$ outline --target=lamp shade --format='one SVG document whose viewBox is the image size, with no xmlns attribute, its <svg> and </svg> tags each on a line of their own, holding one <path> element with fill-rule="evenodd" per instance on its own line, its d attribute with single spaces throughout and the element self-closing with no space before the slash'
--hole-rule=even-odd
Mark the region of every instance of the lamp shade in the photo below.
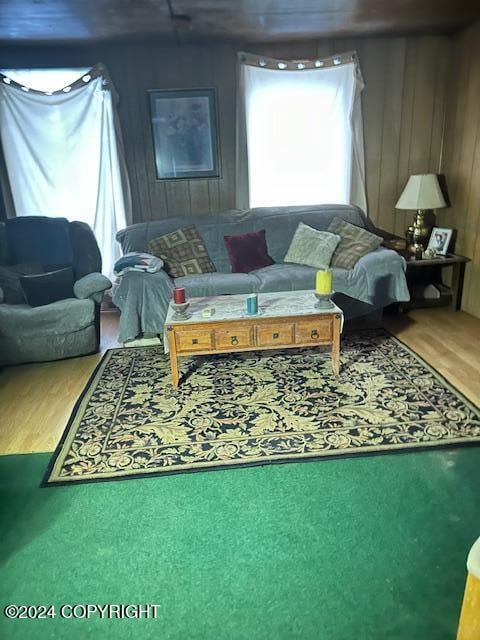
<svg viewBox="0 0 480 640">
<path fill-rule="evenodd" d="M 411 175 L 405 187 L 396 204 L 396 209 L 413 210 L 419 210 L 443 208 L 447 206 L 440 187 L 436 174 L 422 174 L 420 175 Z"/>
</svg>

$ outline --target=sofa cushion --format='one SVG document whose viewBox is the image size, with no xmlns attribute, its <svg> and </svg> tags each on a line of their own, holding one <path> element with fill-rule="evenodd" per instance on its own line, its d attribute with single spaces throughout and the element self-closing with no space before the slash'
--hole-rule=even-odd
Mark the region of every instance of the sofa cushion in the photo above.
<svg viewBox="0 0 480 640">
<path fill-rule="evenodd" d="M 66 268 L 41 274 L 23 276 L 20 281 L 28 305 L 32 307 L 36 307 L 50 304 L 57 301 L 75 297 L 73 291 L 74 279 L 72 266 Z"/>
<path fill-rule="evenodd" d="M 26 263 L 7 266 L 0 266 L 0 286 L 3 291 L 3 302 L 7 304 L 25 304 L 26 300 L 24 292 L 21 285 L 21 278 L 26 275 L 43 273 L 44 269 L 40 263 Z"/>
<path fill-rule="evenodd" d="M 0 336 L 4 338 L 21 335 L 24 340 L 28 340 L 29 335 L 57 335 L 74 333 L 94 323 L 95 313 L 95 306 L 93 301 L 89 299 L 82 300 L 74 299 L 66 299 L 51 304 L 32 308 L 27 305 L 0 305 Z"/>
<path fill-rule="evenodd" d="M 234 273 L 211 273 L 207 274 L 188 276 L 175 279 L 175 286 L 181 287 L 185 288 L 187 297 L 195 297 L 210 296 L 228 294 L 247 294 L 259 291 L 259 280 L 254 274 Z"/>
<path fill-rule="evenodd" d="M 331 266 L 334 266 L 349 269 L 353 268 L 359 259 L 365 255 L 377 249 L 382 242 L 382 238 L 364 229 L 349 223 L 339 218 L 334 218 L 328 228 L 329 231 L 339 235 L 341 239 L 340 242 L 336 248 L 331 261 Z"/>
<path fill-rule="evenodd" d="M 327 232 L 317 230 L 301 222 L 300 222 L 290 244 L 288 251 L 284 259 L 285 263 L 293 263 L 305 265 L 319 269 L 325 268 L 329 266 L 333 254 L 340 241 L 340 236 Z"/>
<path fill-rule="evenodd" d="M 284 263 L 280 264 L 279 263 L 257 270 L 250 274 L 259 279 L 259 292 L 270 292 L 314 289 L 316 269 L 312 267 L 303 265 Z"/>
<path fill-rule="evenodd" d="M 258 231 L 236 235 L 225 235 L 224 239 L 233 273 L 248 273 L 253 270 L 268 266 L 274 263 L 272 259 L 268 254 L 265 236 L 265 228 Z"/>
<path fill-rule="evenodd" d="M 148 242 L 148 252 L 164 260 L 166 272 L 173 278 L 196 274 L 215 272 L 215 267 L 210 258 L 204 243 L 194 224 L 190 225 L 153 239 Z"/>
</svg>

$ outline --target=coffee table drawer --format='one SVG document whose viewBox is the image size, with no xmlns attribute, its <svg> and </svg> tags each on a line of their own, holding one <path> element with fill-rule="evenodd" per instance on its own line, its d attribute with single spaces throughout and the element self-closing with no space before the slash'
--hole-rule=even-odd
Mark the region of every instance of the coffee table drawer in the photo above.
<svg viewBox="0 0 480 640">
<path fill-rule="evenodd" d="M 233 325 L 227 329 L 219 329 L 215 330 L 215 343 L 216 349 L 227 349 L 244 348 L 252 346 L 254 345 L 253 336 L 253 330 L 251 327 L 247 327 L 240 325 L 237 326 Z"/>
<path fill-rule="evenodd" d="M 309 321 L 299 322 L 295 324 L 295 342 L 298 344 L 304 344 L 322 342 L 327 342 L 333 340 L 333 318 L 327 317 Z"/>
<path fill-rule="evenodd" d="M 213 345 L 212 334 L 211 330 L 200 330 L 196 331 L 187 331 L 177 332 L 175 336 L 177 350 L 180 352 L 185 351 L 191 352 L 211 349 Z"/>
<path fill-rule="evenodd" d="M 289 324 L 275 324 L 264 324 L 257 326 L 257 346 L 270 346 L 274 347 L 276 345 L 289 345 L 293 343 L 294 339 L 294 327 L 293 323 Z"/>
</svg>

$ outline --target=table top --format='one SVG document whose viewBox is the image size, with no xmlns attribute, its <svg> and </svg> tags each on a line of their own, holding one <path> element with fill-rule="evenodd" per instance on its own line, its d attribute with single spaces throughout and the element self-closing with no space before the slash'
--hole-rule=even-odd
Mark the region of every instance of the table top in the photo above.
<svg viewBox="0 0 480 640">
<path fill-rule="evenodd" d="M 440 265 L 449 265 L 459 263 L 465 263 L 471 261 L 467 257 L 454 254 L 448 254 L 444 256 L 438 255 L 433 258 L 423 258 L 420 260 L 416 260 L 413 253 L 407 250 L 403 251 L 398 250 L 397 252 L 405 258 L 408 266 L 416 267 Z"/>
<path fill-rule="evenodd" d="M 248 294 L 240 294 L 189 298 L 190 305 L 187 312 L 190 316 L 186 319 L 181 319 L 174 318 L 174 311 L 170 305 L 165 324 L 190 324 L 222 321 L 227 320 L 240 320 L 262 318 L 276 318 L 290 316 L 304 316 L 324 314 L 339 314 L 343 316 L 342 310 L 332 302 L 332 308 L 320 309 L 316 307 L 317 300 L 313 290 L 304 290 L 300 291 L 293 291 L 270 293 L 258 293 L 258 300 L 259 313 L 253 316 L 246 313 L 246 301 Z M 202 317 L 202 311 L 207 308 L 215 308 L 215 313 L 210 317 Z"/>
</svg>

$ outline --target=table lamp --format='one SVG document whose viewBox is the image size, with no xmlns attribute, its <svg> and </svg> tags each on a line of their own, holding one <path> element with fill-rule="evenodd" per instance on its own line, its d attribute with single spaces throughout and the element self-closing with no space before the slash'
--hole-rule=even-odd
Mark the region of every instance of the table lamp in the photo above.
<svg viewBox="0 0 480 640">
<path fill-rule="evenodd" d="M 437 174 L 422 174 L 420 175 L 411 175 L 405 187 L 396 204 L 396 209 L 411 210 L 416 210 L 412 227 L 412 238 L 413 244 L 411 248 L 416 254 L 426 248 L 430 232 L 430 228 L 426 225 L 424 215 L 426 210 L 442 208 L 447 206 L 439 184 Z"/>
</svg>

